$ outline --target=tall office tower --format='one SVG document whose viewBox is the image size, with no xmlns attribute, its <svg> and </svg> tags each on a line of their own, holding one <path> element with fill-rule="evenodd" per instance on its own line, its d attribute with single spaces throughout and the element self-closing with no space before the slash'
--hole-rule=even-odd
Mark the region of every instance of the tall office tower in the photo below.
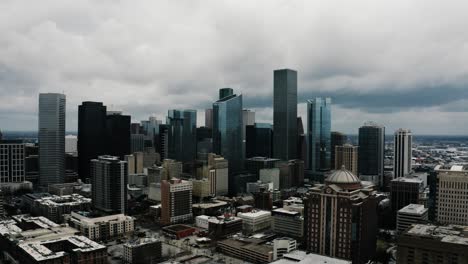
<svg viewBox="0 0 468 264">
<path fill-rule="evenodd" d="M 20 140 L 0 140 L 0 185 L 3 183 L 17 183 L 25 181 L 25 144 Z"/>
<path fill-rule="evenodd" d="M 253 125 L 248 125 L 246 128 L 246 158 L 259 157 L 266 157 L 271 158 L 273 154 L 273 150 L 272 146 L 273 140 L 273 129 L 271 124 L 265 123 L 256 123 Z"/>
<path fill-rule="evenodd" d="M 331 98 L 316 98 L 307 101 L 307 108 L 308 127 L 307 131 L 308 143 L 308 161 L 309 169 L 313 172 L 317 172 L 329 170 L 331 166 L 330 162 L 331 158 Z"/>
<path fill-rule="evenodd" d="M 168 138 L 169 142 L 168 151 L 168 157 L 172 159 L 178 160 L 184 162 L 193 162 L 196 158 L 196 119 L 197 115 L 195 110 L 169 110 L 166 123 L 169 125 L 168 132 Z"/>
<path fill-rule="evenodd" d="M 169 133 L 169 125 L 165 124 L 161 124 L 160 126 L 159 124 L 159 133 L 156 137 L 155 145 L 156 151 L 160 154 L 161 160 L 167 159 L 168 157 L 168 149 L 169 141 L 168 143 Z"/>
<path fill-rule="evenodd" d="M 393 178 L 403 177 L 407 175 L 411 172 L 412 168 L 412 134 L 410 130 L 406 129 L 399 129 L 395 132 L 394 139 L 394 169 L 393 171 L 394 173 Z"/>
<path fill-rule="evenodd" d="M 79 175 L 82 180 L 89 179 L 91 174 L 90 172 L 91 160 L 105 154 L 106 144 L 106 106 L 99 102 L 83 102 L 82 105 L 78 106 L 78 158 L 79 166 L 78 171 Z"/>
<path fill-rule="evenodd" d="M 244 153 L 242 145 L 242 125 L 243 121 L 242 114 L 242 95 L 232 94 L 232 89 L 229 88 L 224 88 L 220 90 L 220 95 L 229 94 L 228 96 L 221 98 L 213 104 L 213 149 L 215 153 L 224 156 L 229 162 L 229 170 L 230 174 L 229 181 L 229 186 L 230 194 L 233 190 L 232 188 L 234 183 L 232 175 L 242 170 L 244 163 Z M 228 89 L 229 93 L 223 93 Z"/>
<path fill-rule="evenodd" d="M 77 154 L 77 140 L 78 142 L 77 136 L 73 135 L 66 135 L 65 138 L 65 153 L 70 154 Z"/>
<path fill-rule="evenodd" d="M 318 184 L 311 188 L 304 201 L 305 233 L 304 237 L 307 250 L 316 253 L 323 255 L 350 260 L 354 263 L 366 263 L 374 256 L 376 249 L 377 221 L 377 209 L 378 201 L 373 187 L 362 185 L 360 179 L 344 168 L 336 171 L 325 180 L 325 184 Z"/>
<path fill-rule="evenodd" d="M 344 145 L 347 141 L 347 136 L 343 133 L 335 131 L 332 131 L 331 134 L 331 165 L 332 167 L 335 166 L 335 147 Z"/>
<path fill-rule="evenodd" d="M 274 168 L 276 167 L 276 163 L 280 161 L 279 159 L 268 158 L 264 157 L 252 157 L 245 160 L 246 169 L 247 171 L 258 176 L 261 169 L 270 168 Z"/>
<path fill-rule="evenodd" d="M 280 189 L 286 189 L 294 187 L 301 187 L 304 183 L 304 161 L 295 159 L 297 160 L 282 161 L 278 161 L 275 166 L 280 169 Z"/>
<path fill-rule="evenodd" d="M 92 197 L 93 207 L 99 210 L 110 214 L 119 213 L 125 214 L 127 210 L 127 196 L 128 166 L 126 161 L 122 161 L 117 157 L 104 155 L 106 156 L 100 156 L 96 159 L 91 160 Z"/>
<path fill-rule="evenodd" d="M 343 165 L 347 170 L 351 171 L 354 175 L 358 175 L 358 148 L 359 147 L 348 144 L 344 144 L 346 145 L 336 146 L 335 155 L 335 160 L 334 169 L 340 169 Z"/>
<path fill-rule="evenodd" d="M 142 131 L 152 143 L 153 142 L 154 144 L 155 138 L 159 133 L 159 127 L 162 123 L 162 121 L 161 120 L 157 120 L 157 117 L 153 116 L 150 116 L 148 120 L 145 120 L 141 121 Z"/>
<path fill-rule="evenodd" d="M 297 154 L 297 72 L 289 69 L 274 70 L 274 102 L 273 107 L 274 133 L 273 137 L 274 147 L 273 151 L 274 153 L 273 157 L 283 160 L 295 159 Z"/>
<path fill-rule="evenodd" d="M 385 127 L 384 127 L 372 122 L 367 122 L 359 128 L 359 153 L 358 160 L 359 175 L 363 180 L 372 181 L 376 186 L 383 187 L 384 183 L 384 162 L 385 140 Z"/>
<path fill-rule="evenodd" d="M 242 112 L 242 123 L 243 121 L 242 130 L 242 139 L 244 152 L 244 156 L 245 158 L 246 148 L 246 134 L 247 126 L 253 126 L 255 123 L 255 112 L 252 111 L 248 109 L 243 109 Z"/>
<path fill-rule="evenodd" d="M 226 97 L 234 95 L 233 89 L 231 88 L 223 88 L 219 89 L 219 99 L 225 98 Z"/>
<path fill-rule="evenodd" d="M 50 93 L 41 93 L 39 96 L 39 132 L 38 136 L 39 140 L 39 184 L 44 187 L 46 187 L 51 184 L 62 183 L 64 182 L 65 174 L 65 108 L 66 100 L 64 94 Z"/>
<path fill-rule="evenodd" d="M 213 109 L 211 108 L 207 109 L 205 109 L 205 127 L 212 129 L 213 125 Z"/>
<path fill-rule="evenodd" d="M 145 149 L 145 135 L 143 134 L 131 134 L 131 153 L 140 152 L 144 151 Z"/>
<path fill-rule="evenodd" d="M 119 157 L 119 159 L 123 159 L 125 155 L 130 155 L 131 140 L 130 129 L 131 117 L 128 115 L 122 115 L 121 112 L 112 111 L 108 111 L 106 118 L 106 143 L 105 154 L 108 155 Z"/>
<path fill-rule="evenodd" d="M 306 136 L 302 120 L 302 117 L 297 117 L 297 156 L 296 154 L 297 159 L 303 160 L 304 162 L 305 168 L 308 168 L 307 161 L 307 147 Z"/>
<path fill-rule="evenodd" d="M 435 185 L 435 213 L 436 221 L 442 224 L 468 225 L 468 206 L 466 201 L 468 201 L 468 165 L 455 165 L 451 166 L 447 165 L 437 165 L 434 170 L 436 174 Z"/>
<path fill-rule="evenodd" d="M 420 197 L 424 189 L 424 184 L 422 180 L 418 178 L 408 178 L 402 177 L 394 179 L 390 182 L 390 194 L 392 210 L 392 225 L 396 223 L 396 215 L 399 210 L 406 206 L 410 204 L 420 204 Z"/>
<path fill-rule="evenodd" d="M 178 179 L 173 179 L 169 180 L 163 180 L 161 183 L 161 224 L 166 225 L 185 222 L 189 221 L 193 218 L 192 209 L 192 193 L 193 187 L 191 181 L 186 181 Z"/>
</svg>

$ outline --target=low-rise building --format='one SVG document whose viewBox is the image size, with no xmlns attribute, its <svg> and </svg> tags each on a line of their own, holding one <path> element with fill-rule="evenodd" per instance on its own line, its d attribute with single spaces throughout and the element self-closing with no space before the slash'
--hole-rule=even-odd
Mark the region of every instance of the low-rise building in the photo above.
<svg viewBox="0 0 468 264">
<path fill-rule="evenodd" d="M 278 209 L 272 210 L 271 214 L 272 216 L 272 230 L 279 234 L 287 235 L 291 236 L 295 238 L 302 238 L 304 234 L 304 217 L 299 212 L 285 209 L 283 207 Z"/>
<path fill-rule="evenodd" d="M 468 226 L 438 226 L 432 225 L 416 224 L 400 235 L 397 244 L 397 264 L 422 263 L 432 264 L 439 263 L 468 263 Z"/>
<path fill-rule="evenodd" d="M 243 223 L 243 231 L 248 234 L 254 233 L 271 227 L 271 212 L 267 211 L 259 211 L 253 210 L 255 211 L 244 213 L 238 213 L 238 217 L 242 219 Z"/>
<path fill-rule="evenodd" d="M 217 245 L 219 250 L 223 253 L 249 262 L 256 263 L 268 263 L 273 261 L 273 247 L 267 244 L 265 240 L 258 239 L 244 238 L 240 238 L 236 239 L 232 238 L 219 241 Z"/>
<path fill-rule="evenodd" d="M 278 238 L 274 240 L 273 241 L 273 247 L 274 257 L 273 255 L 274 260 L 277 260 L 278 258 L 282 258 L 284 254 L 286 254 L 297 249 L 297 244 L 296 240 L 288 237 L 284 237 L 282 238 Z"/>
<path fill-rule="evenodd" d="M 209 236 L 217 239 L 222 238 L 241 232 L 243 227 L 242 223 L 242 219 L 238 217 L 227 215 L 228 216 L 211 217 L 208 222 L 209 227 L 208 230 Z"/>
<path fill-rule="evenodd" d="M 274 264 L 330 264 L 351 264 L 351 261 L 340 259 L 330 257 L 317 254 L 308 253 L 304 251 L 296 250 L 284 255 L 282 259 L 272 262 Z"/>
<path fill-rule="evenodd" d="M 196 203 L 192 205 L 192 209 L 193 213 L 194 216 L 203 215 L 213 216 L 217 216 L 224 212 L 229 206 L 227 202 L 222 201 L 218 200 L 211 200 L 211 201 L 200 203 Z"/>
<path fill-rule="evenodd" d="M 123 260 L 125 264 L 155 264 L 160 262 L 162 255 L 162 245 L 160 240 L 156 239 L 148 238 L 138 239 L 124 244 L 123 249 Z"/>
<path fill-rule="evenodd" d="M 62 223 L 64 219 L 63 216 L 65 214 L 69 214 L 74 211 L 90 211 L 92 204 L 90 198 L 86 198 L 78 194 L 73 194 L 69 195 L 65 195 L 61 196 L 54 195 L 46 197 L 41 198 L 34 200 L 33 205 L 31 211 L 34 215 L 38 215 L 43 216 L 49 219 L 54 222 L 58 223 Z"/>
<path fill-rule="evenodd" d="M 68 220 L 69 224 L 73 227 L 79 230 L 82 234 L 90 239 L 97 241 L 106 241 L 114 239 L 119 238 L 132 234 L 134 231 L 134 218 L 123 214 L 119 214 L 106 216 L 96 217 L 88 216 L 82 212 L 78 213 L 72 212 Z"/>
<path fill-rule="evenodd" d="M 210 216 L 205 215 L 195 216 L 195 223 L 197 227 L 203 229 L 208 230 L 209 224 L 209 222 Z"/>
<path fill-rule="evenodd" d="M 423 206 L 424 205 L 416 204 L 410 204 L 405 207 L 401 209 L 397 212 L 397 229 L 398 233 L 401 233 L 407 229 L 413 224 L 423 224 L 427 223 L 428 219 L 428 209 Z"/>
<path fill-rule="evenodd" d="M 177 224 L 175 225 L 167 226 L 162 229 L 165 236 L 168 236 L 169 238 L 176 239 L 181 239 L 192 235 L 196 230 L 196 229 L 190 226 L 185 225 L 181 224 Z"/>
</svg>

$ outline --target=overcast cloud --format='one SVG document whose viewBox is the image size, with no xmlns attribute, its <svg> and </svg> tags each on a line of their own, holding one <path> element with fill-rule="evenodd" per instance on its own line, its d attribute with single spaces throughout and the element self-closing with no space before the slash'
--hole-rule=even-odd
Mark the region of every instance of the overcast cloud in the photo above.
<svg viewBox="0 0 468 264">
<path fill-rule="evenodd" d="M 418 134 L 468 134 L 468 32 L 467 1 L 394 0 L 390 1 L 218 1 L 112 1 L 108 0 L 80 1 L 75 0 L 39 1 L 1 0 L 0 8 L 0 130 L 36 130 L 38 92 L 64 92 L 67 97 L 67 130 L 77 130 L 77 107 L 83 100 L 103 101 L 109 108 L 131 114 L 134 122 L 155 114 L 161 120 L 170 108 L 190 108 L 199 110 L 199 124 L 203 123 L 203 109 L 211 106 L 220 87 L 230 87 L 244 95 L 244 107 L 257 111 L 257 121 L 272 121 L 272 78 L 274 69 L 283 68 L 297 69 L 299 77 L 299 113 L 305 115 L 305 100 L 317 96 L 331 96 L 333 101 L 333 129 L 353 134 L 364 121 L 373 120 L 385 125 L 388 133 L 399 127 L 408 127 Z"/>
</svg>

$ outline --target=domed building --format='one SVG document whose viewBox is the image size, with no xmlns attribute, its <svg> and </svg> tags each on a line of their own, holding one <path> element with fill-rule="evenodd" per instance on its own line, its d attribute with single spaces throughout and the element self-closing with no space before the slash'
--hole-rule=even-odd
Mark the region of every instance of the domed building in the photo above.
<svg viewBox="0 0 468 264">
<path fill-rule="evenodd" d="M 377 207 L 378 203 L 373 185 L 364 185 L 359 178 L 343 166 L 342 168 L 333 172 L 330 176 L 325 179 L 325 184 L 318 184 L 311 188 L 304 199 L 305 231 L 305 241 L 307 249 L 312 252 L 327 256 L 351 260 L 353 264 L 360 263 L 365 263 L 374 256 L 376 248 L 377 222 Z"/>
</svg>

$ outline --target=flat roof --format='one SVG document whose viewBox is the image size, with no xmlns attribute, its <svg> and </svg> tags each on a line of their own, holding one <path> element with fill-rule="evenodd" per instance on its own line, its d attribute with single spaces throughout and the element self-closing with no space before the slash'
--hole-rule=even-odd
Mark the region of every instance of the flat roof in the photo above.
<svg viewBox="0 0 468 264">
<path fill-rule="evenodd" d="M 431 238 L 435 240 L 438 240 L 442 242 L 456 244 L 468 245 L 468 237 L 464 234 L 468 233 L 468 226 L 458 226 L 454 225 L 444 226 L 426 225 L 422 224 L 411 225 L 410 229 L 405 232 L 404 235 L 424 237 Z"/>
<path fill-rule="evenodd" d="M 271 216 L 271 212 L 269 211 L 255 210 L 253 211 L 244 213 L 240 212 L 238 213 L 238 217 L 243 218 L 241 217 L 254 218 L 264 216 Z"/>
<path fill-rule="evenodd" d="M 318 264 L 349 264 L 352 262 L 351 261 L 334 258 L 329 257 L 316 254 L 308 254 L 304 251 L 296 250 L 284 255 L 283 254 L 283 259 L 278 260 L 274 262 L 271 263 L 274 264 L 307 264 L 311 263 Z"/>
<path fill-rule="evenodd" d="M 423 206 L 425 205 L 417 204 L 409 204 L 398 211 L 398 213 L 410 214 L 419 215 L 423 214 L 429 210 Z"/>
</svg>

